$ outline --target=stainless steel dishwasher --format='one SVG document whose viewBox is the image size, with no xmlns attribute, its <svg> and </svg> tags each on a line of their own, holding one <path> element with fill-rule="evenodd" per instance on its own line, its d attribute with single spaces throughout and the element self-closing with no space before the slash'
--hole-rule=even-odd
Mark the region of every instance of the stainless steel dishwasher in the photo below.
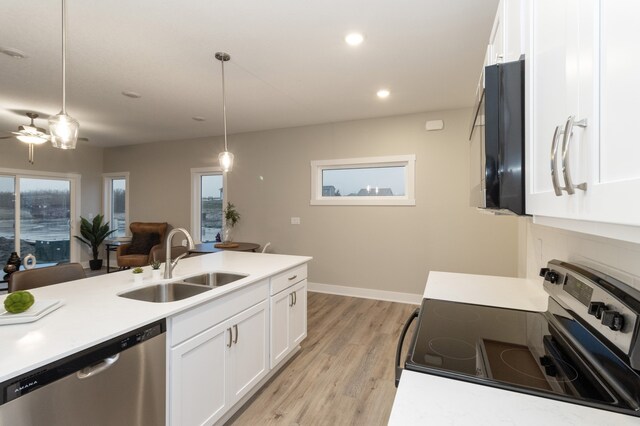
<svg viewBox="0 0 640 426">
<path fill-rule="evenodd" d="M 0 425 L 23 426 L 87 426 L 130 426 L 165 425 L 166 359 L 166 320 L 161 320 L 17 377 L 1 384 Z"/>
</svg>

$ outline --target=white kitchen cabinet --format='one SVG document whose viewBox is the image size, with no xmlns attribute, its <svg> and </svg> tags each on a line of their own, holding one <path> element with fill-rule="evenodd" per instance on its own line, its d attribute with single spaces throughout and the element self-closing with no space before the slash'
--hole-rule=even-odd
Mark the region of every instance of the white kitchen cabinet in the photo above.
<svg viewBox="0 0 640 426">
<path fill-rule="evenodd" d="M 528 11 L 529 42 L 526 54 L 527 144 L 527 187 L 526 209 L 528 214 L 569 218 L 580 218 L 583 210 L 585 190 L 580 189 L 566 190 L 563 174 L 563 166 L 568 166 L 573 183 L 577 185 L 589 181 L 589 149 L 597 138 L 597 118 L 595 81 L 597 58 L 596 29 L 597 0 L 529 0 Z M 570 134 L 566 134 L 570 129 L 569 117 L 574 117 L 575 124 Z M 585 123 L 587 127 L 577 127 L 581 123 Z"/>
<path fill-rule="evenodd" d="M 635 142 L 634 124 L 640 108 L 635 99 L 640 93 L 635 70 L 640 61 L 633 53 L 640 42 L 640 30 L 633 19 L 640 11 L 640 3 L 634 1 L 592 0 L 536 0 L 529 2 L 529 33 L 527 73 L 527 156 L 527 213 L 540 217 L 563 219 L 538 222 L 610 237 L 637 240 L 637 229 L 633 228 L 624 231 L 619 225 L 640 226 L 640 218 L 636 211 L 640 205 L 637 195 L 640 191 L 640 169 L 636 160 L 640 155 L 640 145 Z M 570 117 L 584 125 L 568 130 Z M 554 190 L 552 169 L 555 165 L 557 184 Z M 554 134 L 557 149 L 555 163 L 551 160 L 554 150 Z M 567 189 L 572 182 L 576 187 L 573 192 Z M 574 223 L 565 219 L 580 220 Z"/>
<path fill-rule="evenodd" d="M 228 352 L 230 372 L 229 381 L 230 400 L 232 405 L 239 400 L 256 385 L 269 372 L 269 317 L 268 312 L 269 304 L 266 300 L 233 318 L 228 322 L 232 339 Z"/>
<path fill-rule="evenodd" d="M 271 278 L 271 292 L 270 305 L 271 309 L 270 360 L 270 365 L 272 369 L 285 359 L 300 343 L 307 336 L 307 268 L 306 264 L 285 271 Z"/>
<path fill-rule="evenodd" d="M 594 149 L 593 173 L 587 193 L 587 214 L 589 220 L 631 225 L 640 225 L 640 217 L 638 213 L 640 206 L 640 145 L 637 141 L 636 123 L 640 114 L 638 75 L 638 69 L 640 58 L 636 53 L 640 44 L 640 28 L 636 20 L 640 12 L 640 2 L 633 0 L 601 0 L 599 21 L 600 27 L 600 73 L 599 84 L 600 106 L 599 140 Z"/>
<path fill-rule="evenodd" d="M 171 424 L 183 426 L 213 424 L 260 381 L 269 372 L 268 359 L 268 337 L 269 333 L 268 308 L 268 300 L 264 301 L 182 343 L 171 350 Z"/>
<path fill-rule="evenodd" d="M 524 0 L 501 0 L 498 5 L 497 11 L 493 26 L 490 35 L 488 47 L 485 59 L 485 65 L 493 65 L 499 63 L 515 61 L 519 60 L 524 51 L 522 44 L 522 32 L 521 17 Z"/>
<path fill-rule="evenodd" d="M 170 424 L 176 426 L 207 425 L 213 424 L 223 416 L 243 397 L 254 388 L 269 372 L 269 297 L 270 281 L 266 279 L 171 317 L 168 323 L 168 336 L 170 345 L 169 366 L 169 389 L 168 400 Z"/>
<path fill-rule="evenodd" d="M 170 402 L 170 409 L 171 425 L 208 425 L 216 421 L 230 406 L 227 389 L 229 380 L 228 331 L 228 324 L 224 323 L 207 330 L 183 343 L 170 351 L 170 361 L 171 365 L 170 384 L 171 393 Z"/>
<path fill-rule="evenodd" d="M 304 280 L 290 287 L 271 297 L 271 369 L 280 363 L 307 335 L 307 282 L 305 278 Z"/>
</svg>

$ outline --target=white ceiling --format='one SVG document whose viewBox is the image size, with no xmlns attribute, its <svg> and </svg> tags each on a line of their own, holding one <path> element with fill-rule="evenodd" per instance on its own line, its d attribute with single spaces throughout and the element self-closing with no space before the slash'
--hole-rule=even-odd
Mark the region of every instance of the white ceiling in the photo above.
<svg viewBox="0 0 640 426">
<path fill-rule="evenodd" d="M 213 52 L 226 50 L 232 57 L 226 66 L 228 130 L 230 134 L 251 131 L 463 107 L 471 105 L 498 0 L 82 0 L 68 0 L 67 112 L 80 121 L 80 137 L 88 137 L 93 146 L 112 146 L 220 135 L 222 131 L 221 70 Z M 47 115 L 58 113 L 61 105 L 61 35 L 60 0 L 3 0 L 0 21 L 0 47 L 16 48 L 28 54 L 28 59 L 14 59 L 0 53 L 0 137 L 28 121 L 23 112 L 34 111 Z M 344 37 L 350 30 L 364 33 L 365 42 L 356 49 L 345 44 Z M 384 101 L 377 99 L 375 92 L 385 86 L 392 94 Z M 126 89 L 143 94 L 141 99 L 129 99 L 120 93 Z M 195 122 L 192 116 L 205 116 L 206 122 Z M 35 123 L 46 128 L 44 119 Z"/>
</svg>

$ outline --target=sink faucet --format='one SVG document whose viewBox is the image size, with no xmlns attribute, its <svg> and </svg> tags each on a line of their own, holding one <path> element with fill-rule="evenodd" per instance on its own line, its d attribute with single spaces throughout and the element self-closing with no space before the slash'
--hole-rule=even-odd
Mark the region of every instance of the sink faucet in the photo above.
<svg viewBox="0 0 640 426">
<path fill-rule="evenodd" d="M 172 240 L 173 236 L 179 232 L 181 232 L 187 237 L 188 245 L 188 250 L 194 249 L 195 245 L 193 240 L 191 236 L 187 230 L 183 228 L 173 228 L 168 235 L 165 243 L 166 247 L 165 265 L 164 276 L 165 279 L 172 278 L 172 272 L 175 267 L 180 259 L 186 256 L 188 252 L 180 255 L 174 260 L 172 262 L 171 256 Z"/>
</svg>

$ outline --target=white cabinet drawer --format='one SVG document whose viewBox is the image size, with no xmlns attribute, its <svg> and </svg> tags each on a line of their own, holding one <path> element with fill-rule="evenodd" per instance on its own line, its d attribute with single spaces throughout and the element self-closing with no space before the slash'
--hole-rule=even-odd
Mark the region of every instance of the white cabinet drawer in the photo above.
<svg viewBox="0 0 640 426">
<path fill-rule="evenodd" d="M 267 299 L 269 295 L 269 280 L 265 280 L 249 285 L 239 290 L 191 309 L 174 317 L 170 318 L 171 323 L 169 340 L 172 347 L 177 345 L 205 330 L 229 318 L 238 313 Z"/>
<path fill-rule="evenodd" d="M 272 277 L 271 280 L 271 290 L 270 294 L 274 295 L 295 284 L 307 278 L 307 265 L 306 264 L 290 269 Z"/>
</svg>

